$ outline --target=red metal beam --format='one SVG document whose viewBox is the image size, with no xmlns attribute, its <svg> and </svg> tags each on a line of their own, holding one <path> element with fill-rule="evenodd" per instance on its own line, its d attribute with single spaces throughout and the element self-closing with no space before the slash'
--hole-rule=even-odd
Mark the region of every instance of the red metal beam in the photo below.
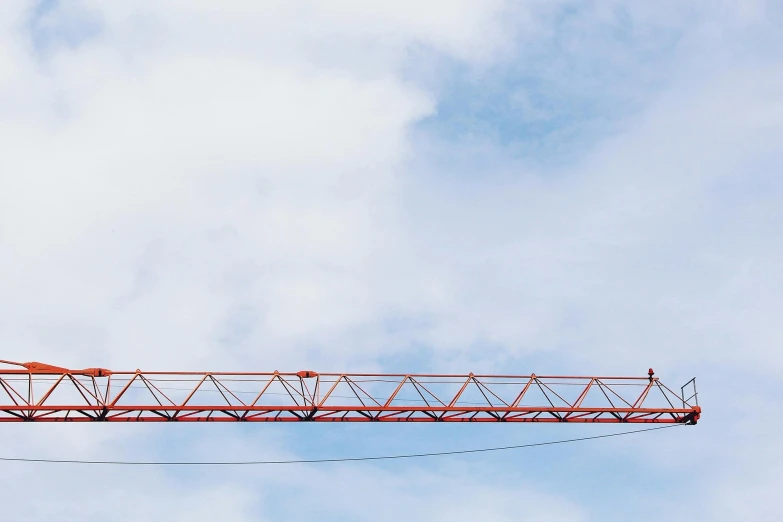
<svg viewBox="0 0 783 522">
<path fill-rule="evenodd" d="M 13 367 L 0 367 L 0 422 L 302 422 L 524 422 L 696 424 L 702 411 L 696 402 L 695 381 L 688 381 L 693 391 L 678 393 L 667 387 L 649 370 L 647 377 L 589 377 L 569 376 L 440 374 L 345 374 L 304 371 L 288 373 L 220 372 L 175 372 L 111 371 L 100 368 L 75 370 L 39 363 L 0 362 Z"/>
</svg>

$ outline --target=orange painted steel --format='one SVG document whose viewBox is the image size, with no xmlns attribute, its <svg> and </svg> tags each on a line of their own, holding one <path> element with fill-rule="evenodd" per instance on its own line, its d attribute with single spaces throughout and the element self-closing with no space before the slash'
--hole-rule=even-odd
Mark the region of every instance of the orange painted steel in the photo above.
<svg viewBox="0 0 783 522">
<path fill-rule="evenodd" d="M 259 373 L 245 372 L 174 372 L 112 371 L 101 368 L 74 370 L 35 362 L 21 363 L 0 360 L 6 367 L 0 366 L 0 422 L 302 422 L 531 422 L 696 424 L 701 414 L 693 379 L 677 393 L 661 383 L 651 369 L 646 377 L 603 377 L 451 374 L 361 374 L 319 373 L 312 371 Z"/>
</svg>

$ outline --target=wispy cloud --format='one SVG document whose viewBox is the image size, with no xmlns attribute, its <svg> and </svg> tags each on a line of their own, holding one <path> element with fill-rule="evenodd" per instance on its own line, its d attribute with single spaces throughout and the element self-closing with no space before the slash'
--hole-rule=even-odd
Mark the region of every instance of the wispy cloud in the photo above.
<svg viewBox="0 0 783 522">
<path fill-rule="evenodd" d="M 378 518 L 518 520 L 517 503 L 552 498 L 531 519 L 627 519 L 607 512 L 614 495 L 645 496 L 624 473 L 635 469 L 666 514 L 689 513 L 679 502 L 712 502 L 716 521 L 775 487 L 774 439 L 744 429 L 764 412 L 779 411 L 774 391 L 751 384 L 739 396 L 737 384 L 774 379 L 780 370 L 781 244 L 779 232 L 783 125 L 780 10 L 773 2 L 720 2 L 702 6 L 625 4 L 456 2 L 408 5 L 176 2 L 99 3 L 9 2 L 0 8 L 0 332 L 4 358 L 45 360 L 62 365 L 160 369 L 314 368 L 318 369 L 537 370 L 542 367 L 584 372 L 642 372 L 651 365 L 675 382 L 699 375 L 706 408 L 703 425 L 652 441 L 512 458 L 483 467 L 460 460 L 426 467 L 293 468 L 278 476 L 260 470 L 234 477 L 220 472 L 201 479 L 166 471 L 99 471 L 102 493 L 119 502 L 123 491 L 145 496 L 161 518 L 199 520 L 226 494 L 233 504 L 225 520 L 255 520 L 285 514 L 293 503 L 303 512 L 360 520 L 373 508 Z M 83 426 L 7 434 L 9 452 L 137 455 L 187 448 L 196 456 L 266 449 L 276 454 L 351 450 L 367 439 L 383 450 L 390 433 L 306 431 L 208 431 Z M 400 428 L 396 443 L 432 444 L 448 436 L 471 446 L 519 433 Z M 62 514 L 77 510 L 76 480 L 59 470 L 44 479 Z M 593 480 L 616 488 L 587 488 L 578 469 L 603 469 Z M 348 492 L 361 492 L 361 501 L 323 506 Z M 181 495 L 190 512 L 166 507 L 171 494 Z M 14 466 L 20 484 L 42 471 Z M 720 454 L 720 448 L 744 446 L 741 459 Z M 775 505 L 758 501 L 758 518 L 773 514 Z M 758 480 L 739 487 L 751 462 Z M 33 516 L 48 520 L 54 511 L 42 505 Z M 104 520 L 107 512 L 97 507 L 83 516 Z M 662 461 L 687 460 L 688 472 Z M 135 505 L 127 519 L 150 512 Z"/>
</svg>

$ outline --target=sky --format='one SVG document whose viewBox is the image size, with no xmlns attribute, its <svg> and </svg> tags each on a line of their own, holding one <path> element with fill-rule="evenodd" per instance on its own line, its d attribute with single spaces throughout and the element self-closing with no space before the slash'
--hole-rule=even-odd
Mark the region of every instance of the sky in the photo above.
<svg viewBox="0 0 783 522">
<path fill-rule="evenodd" d="M 2 462 L 0 501 L 8 519 L 222 521 L 321 520 L 550 520 L 555 522 L 683 520 L 775 520 L 783 514 L 775 496 L 783 487 L 780 461 L 783 277 L 783 5 L 777 1 L 615 2 L 540 1 L 320 2 L 167 0 L 126 2 L 9 0 L 0 3 L 0 343 L 3 359 L 123 370 L 370 371 L 644 375 L 650 366 L 672 388 L 696 375 L 703 419 L 694 427 L 546 448 L 412 461 L 208 469 L 87 467 Z M 611 428 L 537 425 L 456 426 L 432 425 L 10 425 L 0 430 L 0 457 L 166 460 L 271 460 L 410 453 L 507 445 L 609 433 Z"/>
</svg>

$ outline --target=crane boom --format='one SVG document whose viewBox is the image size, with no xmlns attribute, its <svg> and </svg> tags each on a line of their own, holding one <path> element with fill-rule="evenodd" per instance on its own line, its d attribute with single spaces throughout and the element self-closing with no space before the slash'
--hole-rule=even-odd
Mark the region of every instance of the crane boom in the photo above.
<svg viewBox="0 0 783 522">
<path fill-rule="evenodd" d="M 74 370 L 35 362 L 19 363 L 0 361 L 10 367 L 0 367 L 0 422 L 172 422 L 242 422 L 537 422 L 697 424 L 700 413 L 693 379 L 677 393 L 660 382 L 651 369 L 646 377 L 597 377 L 524 375 L 321 373 L 311 371 L 258 373 L 252 372 L 182 372 L 112 371 L 101 368 Z M 685 387 L 692 387 L 692 394 L 686 398 Z"/>
</svg>

